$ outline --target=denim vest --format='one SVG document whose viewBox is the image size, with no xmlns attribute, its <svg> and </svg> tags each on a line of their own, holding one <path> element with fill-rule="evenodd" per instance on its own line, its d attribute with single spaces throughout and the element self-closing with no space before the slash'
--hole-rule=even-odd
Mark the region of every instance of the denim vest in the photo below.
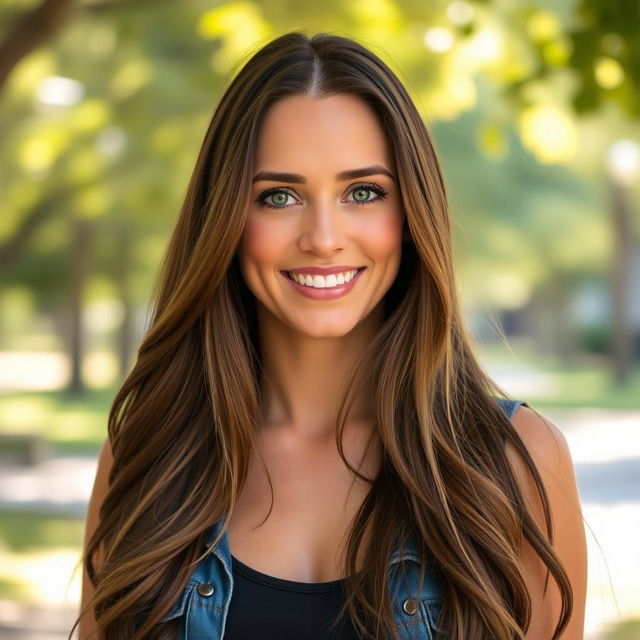
<svg viewBox="0 0 640 640">
<path fill-rule="evenodd" d="M 180 630 L 177 640 L 223 640 L 226 619 L 233 588 L 230 551 L 226 531 L 219 542 L 195 569 L 179 598 L 161 621 L 166 621 L 181 617 Z M 419 583 L 419 557 L 415 540 L 409 539 L 402 550 L 395 544 L 389 560 L 389 580 L 394 618 L 401 640 L 435 640 L 438 616 L 440 612 L 442 575 L 435 565 L 429 565 L 421 589 Z M 517 400 L 513 401 L 495 397 L 510 420 L 519 405 L 527 403 Z M 222 518 L 213 525 L 205 546 L 210 545 L 222 526 Z"/>
</svg>

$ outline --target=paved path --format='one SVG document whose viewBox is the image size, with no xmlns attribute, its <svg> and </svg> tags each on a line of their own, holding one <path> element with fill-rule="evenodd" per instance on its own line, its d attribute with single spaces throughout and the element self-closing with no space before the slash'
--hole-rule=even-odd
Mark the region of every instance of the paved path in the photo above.
<svg viewBox="0 0 640 640">
<path fill-rule="evenodd" d="M 0 469 L 0 508 L 82 518 L 84 517 L 96 470 L 97 460 L 96 456 L 55 456 L 36 466 L 26 466 L 5 464 Z"/>
<path fill-rule="evenodd" d="M 58 608 L 29 607 L 9 601 L 0 600 L 0 640 L 64 640 L 68 639 L 68 633 L 75 620 L 76 610 L 70 608 L 66 610 Z"/>
<path fill-rule="evenodd" d="M 567 439 L 574 460 L 587 532 L 589 567 L 586 625 L 587 637 L 597 638 L 602 627 L 628 619 L 640 619 L 640 546 L 637 541 L 640 530 L 640 411 L 614 411 L 599 409 L 550 410 L 546 414 L 562 429 Z"/>
<path fill-rule="evenodd" d="M 640 525 L 640 411 L 616 411 L 593 409 L 567 410 L 554 409 L 544 412 L 566 435 L 574 460 L 586 524 L 589 550 L 589 587 L 586 638 L 597 639 L 604 625 L 615 623 L 625 618 L 640 617 L 640 546 L 637 542 Z M 55 457 L 36 467 L 3 466 L 0 470 L 0 510 L 27 510 L 83 518 L 92 486 L 96 465 L 96 457 Z M 58 610 L 32 610 L 19 605 L 0 601 L 0 640 L 35 640 L 64 639 L 69 626 L 69 611 L 65 615 Z M 79 597 L 79 581 L 75 593 L 68 596 L 67 603 Z"/>
</svg>

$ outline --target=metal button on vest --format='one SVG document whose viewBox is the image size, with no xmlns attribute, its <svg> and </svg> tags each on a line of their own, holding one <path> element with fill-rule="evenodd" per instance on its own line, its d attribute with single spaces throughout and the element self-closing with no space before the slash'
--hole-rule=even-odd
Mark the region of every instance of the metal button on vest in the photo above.
<svg viewBox="0 0 640 640">
<path fill-rule="evenodd" d="M 417 600 L 413 598 L 408 598 L 410 599 L 405 600 L 403 604 L 403 609 L 406 613 L 410 615 L 414 615 L 418 609 L 418 605 Z"/>
<path fill-rule="evenodd" d="M 200 583 L 197 588 L 198 593 L 203 597 L 207 597 L 211 596 L 214 592 L 214 586 L 209 583 Z"/>
</svg>

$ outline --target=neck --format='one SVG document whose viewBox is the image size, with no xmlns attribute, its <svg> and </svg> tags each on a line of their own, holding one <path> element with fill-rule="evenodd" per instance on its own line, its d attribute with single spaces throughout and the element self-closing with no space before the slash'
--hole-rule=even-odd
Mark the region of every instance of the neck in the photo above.
<svg viewBox="0 0 640 640">
<path fill-rule="evenodd" d="M 314 338 L 295 332 L 258 304 L 258 321 L 262 360 L 263 378 L 262 388 L 263 404 L 263 425 L 285 430 L 306 440 L 326 440 L 334 437 L 339 399 L 344 394 L 346 382 L 345 378 L 373 337 L 381 318 L 382 307 L 375 310 L 346 335 L 337 337 Z M 347 415 L 347 424 L 358 424 L 369 423 L 372 419 L 371 395 L 367 390 L 367 380 L 356 379 L 354 402 Z"/>
</svg>

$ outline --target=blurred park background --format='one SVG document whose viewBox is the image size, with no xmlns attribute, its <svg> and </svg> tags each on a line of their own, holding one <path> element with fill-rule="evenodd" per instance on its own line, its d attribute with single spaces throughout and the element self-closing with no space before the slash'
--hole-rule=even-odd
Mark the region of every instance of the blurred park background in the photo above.
<svg viewBox="0 0 640 640">
<path fill-rule="evenodd" d="M 64 638 L 73 620 L 80 595 L 79 559 L 85 510 L 111 399 L 133 361 L 146 325 L 151 287 L 209 119 L 222 92 L 241 60 L 268 40 L 288 30 L 330 31 L 358 39 L 388 62 L 406 84 L 437 143 L 450 192 L 459 293 L 484 366 L 505 389 L 551 418 L 566 434 L 574 459 L 584 507 L 589 549 L 588 639 L 640 639 L 640 56 L 640 3 L 636 0 L 354 0 L 234 2 L 195 0 L 4 0 L 0 5 L 0 554 L 0 638 Z"/>
</svg>

